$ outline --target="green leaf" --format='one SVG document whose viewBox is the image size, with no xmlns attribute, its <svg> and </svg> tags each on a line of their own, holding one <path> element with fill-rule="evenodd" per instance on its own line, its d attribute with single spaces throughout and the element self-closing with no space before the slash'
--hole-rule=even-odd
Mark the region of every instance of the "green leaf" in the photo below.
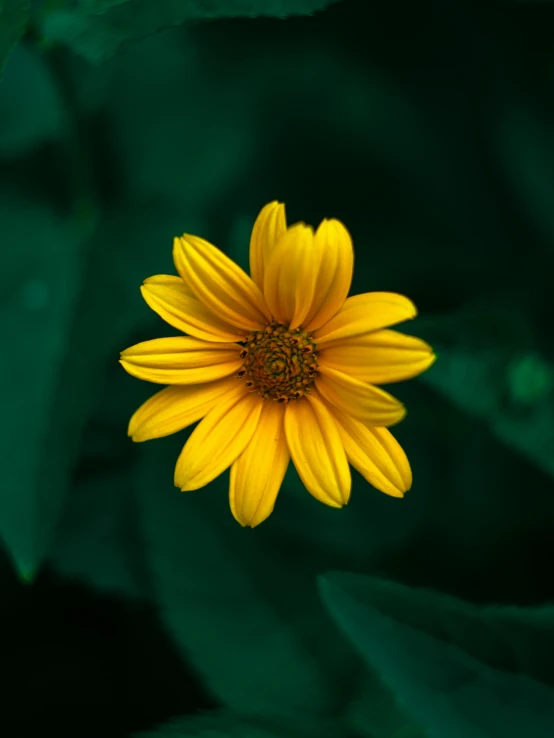
<svg viewBox="0 0 554 738">
<path fill-rule="evenodd" d="M 432 735 L 447 735 L 451 738 L 518 738 L 531 730 L 534 738 L 549 738 L 554 724 L 554 689 L 527 674 L 534 663 L 532 644 L 543 650 L 542 659 L 546 662 L 552 646 L 554 611 L 551 607 L 533 610 L 520 610 L 516 608 L 479 608 L 446 596 L 357 575 L 334 572 L 318 579 L 321 595 L 334 620 L 374 672 L 395 692 L 399 703 Z"/>
<path fill-rule="evenodd" d="M 295 15 L 308 15 L 321 10 L 339 0 L 164 0 L 154 3 L 145 3 L 140 0 L 92 0 L 88 2 L 81 2 L 76 8 L 70 3 L 46 10 L 42 20 L 42 34 L 46 42 L 61 42 L 67 44 L 77 53 L 94 62 L 98 62 L 116 52 L 123 44 L 137 40 L 161 30 L 189 23 L 235 17 L 273 17 L 282 18 Z"/>
<path fill-rule="evenodd" d="M 392 690 L 387 686 L 374 674 L 366 674 L 358 691 L 348 708 L 344 716 L 343 723 L 352 731 L 355 736 L 368 736 L 368 738 L 428 738 L 427 734 L 399 704 Z"/>
<path fill-rule="evenodd" d="M 140 548 L 140 534 L 136 521 L 135 499 L 132 494 L 130 474 L 122 470 L 118 473 L 99 473 L 73 486 L 61 517 L 55 541 L 48 555 L 48 564 L 55 571 L 71 579 L 80 581 L 100 590 L 139 600 L 144 599 L 147 592 Z M 103 458 L 92 460 L 96 467 L 107 460 Z M 122 433 L 116 447 L 121 448 L 121 441 L 128 440 Z"/>
<path fill-rule="evenodd" d="M 101 535 L 93 523 L 106 520 L 91 490 L 83 487 L 83 499 L 71 497 L 71 506 L 83 503 L 83 508 L 69 510 L 66 525 L 59 526 L 74 462 L 81 449 L 83 427 L 101 392 L 104 367 L 108 360 L 116 369 L 117 358 L 130 333 L 141 325 L 161 322 L 144 304 L 138 288 L 148 273 L 171 271 L 171 251 L 158 248 L 182 227 L 183 212 L 143 202 L 121 203 L 117 214 L 107 213 L 99 222 L 91 238 L 83 239 L 81 226 L 53 214 L 51 208 L 0 196 L 0 232 L 4 235 L 0 259 L 0 328 L 6 348 L 0 361 L 0 384 L 11 389 L 3 404 L 3 422 L 0 428 L 0 446 L 8 450 L 0 467 L 0 533 L 12 555 L 21 576 L 31 579 L 45 556 L 49 555 L 55 535 L 66 564 L 59 569 L 99 584 L 118 581 L 114 570 L 102 573 L 102 562 L 109 562 L 108 551 L 101 558 L 94 548 L 84 548 L 86 519 L 89 515 L 90 537 L 102 546 Z M 125 516 L 114 500 L 110 514 Z M 122 440 L 126 441 L 125 423 L 119 427 Z M 81 536 L 75 537 L 76 528 L 81 529 Z M 94 510 L 86 509 L 94 501 Z"/>
<path fill-rule="evenodd" d="M 151 37 L 108 64 L 101 71 L 107 68 L 113 143 L 117 150 L 128 191 L 136 198 L 147 199 L 156 198 L 196 213 L 204 211 L 207 203 L 211 203 L 209 222 L 213 222 L 213 204 L 234 188 L 249 166 L 262 155 L 263 137 L 256 122 L 257 96 L 252 94 L 252 83 L 238 72 L 227 81 L 211 72 L 214 50 L 209 45 L 200 43 L 189 33 L 179 31 Z M 134 83 L 137 78 L 141 79 L 140 88 Z"/>
<path fill-rule="evenodd" d="M 456 315 L 427 319 L 419 319 L 417 328 L 435 348 L 439 358 L 430 370 L 422 375 L 421 379 L 463 411 L 487 423 L 495 435 L 549 474 L 554 476 L 554 367 L 535 340 L 533 327 L 520 309 L 512 303 L 497 302 L 468 307 Z"/>
<path fill-rule="evenodd" d="M 145 595 L 135 496 L 133 490 L 132 454 L 135 448 L 125 433 L 130 409 L 146 397 L 149 389 L 146 384 L 133 381 L 123 372 L 117 361 L 119 353 L 130 341 L 129 336 L 141 331 L 158 329 L 167 334 L 168 329 L 143 301 L 139 288 L 143 280 L 152 273 L 165 273 L 173 271 L 170 246 L 165 250 L 160 244 L 171 244 L 173 234 L 183 229 L 183 219 L 192 224 L 198 221 L 183 212 L 149 202 L 120 202 L 117 212 L 106 212 L 100 219 L 87 247 L 87 267 L 67 344 L 71 350 L 65 358 L 64 374 L 66 378 L 55 401 L 57 434 L 61 439 L 60 455 L 73 459 L 79 454 L 81 463 L 90 471 L 72 487 L 59 523 L 56 537 L 48 556 L 50 565 L 64 575 L 79 579 L 96 587 L 138 597 Z M 98 449 L 98 434 L 82 435 L 86 421 L 102 426 L 102 446 Z M 65 477 L 59 482 L 67 487 L 69 480 Z"/>
<path fill-rule="evenodd" d="M 302 717 L 291 722 L 264 716 L 246 716 L 235 713 L 229 710 L 220 710 L 192 716 L 184 716 L 161 726 L 155 730 L 137 734 L 134 738 L 162 738 L 166 737 L 183 738 L 336 738 L 341 735 L 339 726 L 333 725 L 328 721 L 320 723 Z"/>
<path fill-rule="evenodd" d="M 228 475 L 224 476 L 200 491 L 183 494 L 173 487 L 173 469 L 184 439 L 173 437 L 140 445 L 141 462 L 137 469 L 137 486 L 140 493 L 141 515 L 146 558 L 152 576 L 153 600 L 158 603 L 160 614 L 183 653 L 194 664 L 216 696 L 234 710 L 244 713 L 259 711 L 269 714 L 315 715 L 325 710 L 325 679 L 298 634 L 264 595 L 264 588 L 271 585 L 272 569 L 271 562 L 265 567 L 258 542 L 264 535 L 263 526 L 253 530 L 241 528 L 232 517 L 228 505 Z M 247 564 L 237 556 L 235 548 L 242 545 L 249 549 L 249 560 Z"/>
<path fill-rule="evenodd" d="M 0 473 L 0 534 L 7 545 L 22 576 L 31 577 L 50 544 L 63 501 L 64 491 L 59 481 L 67 472 L 67 456 L 56 452 L 60 437 L 60 407 L 53 402 L 56 393 L 64 391 L 59 385 L 73 312 L 78 293 L 82 265 L 78 239 L 71 225 L 44 205 L 23 202 L 0 194 L 0 231 L 2 238 L 0 277 L 0 329 L 3 345 L 0 367 L 0 385 L 10 389 L 2 404 L 2 422 L 0 426 L 0 445 L 4 450 Z"/>
<path fill-rule="evenodd" d="M 60 97 L 49 69 L 46 65 L 45 56 L 38 55 L 37 51 L 20 44 L 11 55 L 6 66 L 0 90 L 0 156 L 9 157 L 18 157 L 43 143 L 56 137 L 63 131 L 64 117 Z"/>
<path fill-rule="evenodd" d="M 499 166 L 522 206 L 526 209 L 531 218 L 535 228 L 542 230 L 547 246 L 551 247 L 554 236 L 554 219 L 551 205 L 554 194 L 553 174 L 554 170 L 554 145 L 551 122 L 542 120 L 537 110 L 530 109 L 527 100 L 517 100 L 517 104 L 513 105 L 513 98 L 508 98 L 503 107 L 497 113 L 493 142 L 498 151 Z"/>
<path fill-rule="evenodd" d="M 27 0 L 0 0 L 0 82 L 5 61 L 13 47 L 16 45 L 24 33 L 28 17 L 29 5 Z"/>
</svg>

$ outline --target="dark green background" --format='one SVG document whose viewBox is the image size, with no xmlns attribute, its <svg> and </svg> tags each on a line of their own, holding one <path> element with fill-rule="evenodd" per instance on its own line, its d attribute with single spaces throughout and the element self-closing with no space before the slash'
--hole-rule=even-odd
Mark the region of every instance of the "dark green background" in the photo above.
<svg viewBox="0 0 554 738">
<path fill-rule="evenodd" d="M 258 738 L 548 738 L 554 734 L 554 355 L 552 338 L 554 251 L 554 11 L 548 2 L 433 2 L 399 3 L 250 0 L 32 2 L 0 0 L 0 66 L 7 57 L 0 87 L 0 388 L 0 731 L 1 735 L 125 736 L 151 730 L 151 735 Z M 427 375 L 391 389 L 408 404 L 408 418 L 394 431 L 411 459 L 415 485 L 402 501 L 380 494 L 355 473 L 351 503 L 338 511 L 311 499 L 291 468 L 271 518 L 254 530 L 240 528 L 228 511 L 227 473 L 203 490 L 181 495 L 173 486 L 174 462 L 189 432 L 135 446 L 125 435 L 130 415 L 158 387 L 132 379 L 118 366 L 119 351 L 138 341 L 175 333 L 144 305 L 138 287 L 148 275 L 172 271 L 171 238 L 185 231 L 202 235 L 247 268 L 249 231 L 259 208 L 274 198 L 286 203 L 289 222 L 338 217 L 354 238 L 356 265 L 353 293 L 389 289 L 412 297 L 421 317 L 403 328 L 432 342 L 440 357 Z"/>
</svg>

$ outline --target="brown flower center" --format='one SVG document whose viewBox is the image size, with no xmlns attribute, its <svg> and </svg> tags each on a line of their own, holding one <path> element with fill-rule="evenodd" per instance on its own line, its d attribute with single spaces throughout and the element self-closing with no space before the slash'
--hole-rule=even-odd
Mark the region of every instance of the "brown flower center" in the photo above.
<svg viewBox="0 0 554 738">
<path fill-rule="evenodd" d="M 308 334 L 298 329 L 290 330 L 285 326 L 277 323 L 273 323 L 263 330 L 253 331 L 246 337 L 240 356 L 244 359 L 244 363 L 237 376 L 244 378 L 246 386 L 259 394 L 265 399 L 270 398 L 278 402 L 287 402 L 298 399 L 304 394 L 309 393 L 318 368 L 317 357 L 315 351 L 316 344 Z"/>
</svg>

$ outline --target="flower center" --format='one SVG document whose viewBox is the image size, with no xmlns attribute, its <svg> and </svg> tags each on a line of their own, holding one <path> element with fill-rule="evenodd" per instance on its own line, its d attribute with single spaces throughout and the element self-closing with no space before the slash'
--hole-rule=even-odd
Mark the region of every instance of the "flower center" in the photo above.
<svg viewBox="0 0 554 738">
<path fill-rule="evenodd" d="M 318 366 L 315 350 L 316 344 L 308 334 L 298 329 L 291 330 L 285 326 L 277 323 L 272 323 L 263 330 L 253 331 L 245 338 L 240 356 L 244 359 L 244 363 L 237 376 L 245 378 L 247 387 L 261 395 L 265 399 L 270 398 L 278 402 L 287 402 L 298 399 L 304 394 L 309 394 L 311 385 L 314 381 Z"/>
</svg>

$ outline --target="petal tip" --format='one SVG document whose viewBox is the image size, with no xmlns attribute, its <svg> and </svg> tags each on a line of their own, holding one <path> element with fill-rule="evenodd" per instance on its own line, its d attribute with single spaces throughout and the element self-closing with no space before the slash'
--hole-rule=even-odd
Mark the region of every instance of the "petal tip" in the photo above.
<svg viewBox="0 0 554 738">
<path fill-rule="evenodd" d="M 180 246 L 184 249 L 186 246 L 190 246 L 194 247 L 196 241 L 197 241 L 198 237 L 192 234 L 188 233 L 184 233 L 178 238 Z"/>
<path fill-rule="evenodd" d="M 350 486 L 349 488 L 345 490 L 343 496 L 341 497 L 340 508 L 346 507 L 349 503 L 351 498 L 351 491 Z"/>
<path fill-rule="evenodd" d="M 234 518 L 240 525 L 243 528 L 248 528 L 253 529 L 257 527 L 269 517 L 273 511 L 273 506 L 272 508 L 261 513 L 259 509 L 252 511 L 248 514 L 243 511 L 241 512 L 237 511 L 234 502 L 231 505 L 231 511 Z"/>
<path fill-rule="evenodd" d="M 153 277 L 149 277 L 143 281 L 143 283 L 139 288 L 142 295 L 149 294 L 155 293 L 156 284 L 160 285 Z"/>
<path fill-rule="evenodd" d="M 308 231 L 312 236 L 314 233 L 314 228 L 309 224 L 307 224 L 303 221 L 299 221 L 289 226 L 288 231 L 300 232 L 301 231 Z"/>
<path fill-rule="evenodd" d="M 399 489 L 398 489 L 393 493 L 392 491 L 385 494 L 389 494 L 387 495 L 396 499 L 404 499 L 405 495 L 405 492 Z"/>
<path fill-rule="evenodd" d="M 406 302 L 403 306 L 405 310 L 405 316 L 398 322 L 402 322 L 406 320 L 412 320 L 418 316 L 418 310 L 414 302 L 410 298 L 405 295 L 401 293 L 391 293 L 396 295 Z"/>
<path fill-rule="evenodd" d="M 119 359 L 119 362 L 125 371 L 132 376 L 135 376 L 136 366 L 129 360 L 128 356 L 126 359 L 126 354 L 122 354 L 122 358 Z"/>
<path fill-rule="evenodd" d="M 235 520 L 236 520 L 243 529 L 251 529 L 255 527 L 256 527 L 257 523 L 251 521 L 246 519 L 242 516 L 234 515 Z"/>
<path fill-rule="evenodd" d="M 175 469 L 174 476 L 174 486 L 180 490 L 178 491 L 184 492 L 185 490 L 186 485 L 183 484 L 183 477 L 182 473 L 178 473 L 178 469 Z"/>
<path fill-rule="evenodd" d="M 321 230 L 328 228 L 332 228 L 337 227 L 344 232 L 344 235 L 348 235 L 350 237 L 349 231 L 341 220 L 334 218 L 323 218 L 317 228 L 315 233 L 317 233 Z"/>
<path fill-rule="evenodd" d="M 345 505 L 346 504 L 342 499 L 338 499 L 329 496 L 327 500 L 321 500 L 323 499 L 319 500 L 325 503 L 324 504 L 335 509 L 342 509 Z"/>
<path fill-rule="evenodd" d="M 265 210 L 270 211 L 276 210 L 285 208 L 284 207 L 284 203 L 278 200 L 272 200 L 263 206 L 260 211 L 261 212 Z"/>
<path fill-rule="evenodd" d="M 417 374 L 421 374 L 429 370 L 435 363 L 437 359 L 437 356 L 430 347 L 429 354 L 425 360 L 423 365 L 421 369 Z"/>
<path fill-rule="evenodd" d="M 197 488 L 191 483 L 191 479 L 189 479 L 182 473 L 175 473 L 174 478 L 174 483 L 177 488 L 182 492 L 192 491 Z"/>
<path fill-rule="evenodd" d="M 391 418 L 390 422 L 385 423 L 383 427 L 392 427 L 397 425 L 405 420 L 408 414 L 406 406 L 399 401 L 399 406 L 397 409 L 397 413 L 393 416 Z"/>
<path fill-rule="evenodd" d="M 155 290 L 153 289 L 153 285 L 145 281 L 139 288 L 140 289 L 140 293 L 144 301 L 149 305 L 149 297 L 155 297 Z"/>
</svg>

